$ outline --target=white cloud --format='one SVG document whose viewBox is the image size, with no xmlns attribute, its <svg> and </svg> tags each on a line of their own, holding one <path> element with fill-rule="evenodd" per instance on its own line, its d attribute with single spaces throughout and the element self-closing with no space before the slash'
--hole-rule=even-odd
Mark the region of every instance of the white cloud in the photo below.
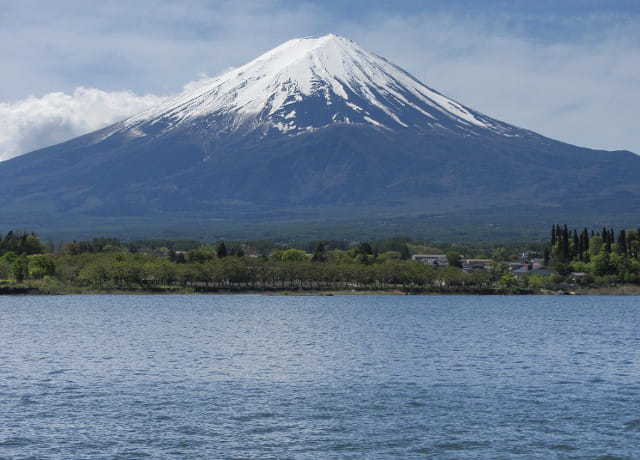
<svg viewBox="0 0 640 460">
<path fill-rule="evenodd" d="M 12 103 L 0 103 L 0 161 L 40 148 L 55 144 L 98 129 L 126 118 L 162 101 L 163 97 L 152 95 L 138 96 L 130 92 L 106 92 L 98 89 L 79 87 L 71 95 L 60 92 L 50 93 L 38 98 L 31 97 Z"/>
</svg>

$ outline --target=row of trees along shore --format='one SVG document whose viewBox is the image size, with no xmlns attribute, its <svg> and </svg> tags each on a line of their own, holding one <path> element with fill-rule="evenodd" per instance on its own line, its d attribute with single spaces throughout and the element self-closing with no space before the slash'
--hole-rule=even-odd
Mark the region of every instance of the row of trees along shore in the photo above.
<svg viewBox="0 0 640 460">
<path fill-rule="evenodd" d="M 570 230 L 567 226 L 553 225 L 551 232 L 550 244 L 544 253 L 544 262 L 554 267 L 562 277 L 572 272 L 585 274 L 587 283 L 640 283 L 640 228 L 633 230 L 620 230 L 616 233 L 615 229 L 603 227 L 600 231 L 590 230 L 586 228 Z"/>
<path fill-rule="evenodd" d="M 570 230 L 565 226 L 553 225 L 550 243 L 515 244 L 486 247 L 452 244 L 435 247 L 406 238 L 392 238 L 370 242 L 323 241 L 284 245 L 268 241 L 241 242 L 220 242 L 210 245 L 188 240 L 152 240 L 123 243 L 118 238 L 95 238 L 91 241 L 71 242 L 64 244 L 43 243 L 34 233 L 10 231 L 0 239 L 0 293 L 29 288 L 41 292 L 67 292 L 137 290 L 165 292 L 180 291 L 222 292 L 231 291 L 338 290 L 394 290 L 428 292 L 533 292 L 537 290 L 565 288 L 575 281 L 575 272 L 583 273 L 579 282 L 590 285 L 621 283 L 640 283 L 639 230 L 622 230 L 617 233 L 605 227 L 602 231 Z M 516 279 L 511 273 L 507 261 L 518 258 L 521 252 L 528 252 L 530 257 L 538 257 L 558 273 L 547 277 L 536 275 Z M 448 255 L 449 267 L 439 269 L 411 260 L 411 254 L 444 254 Z M 488 270 L 465 273 L 460 266 L 461 251 L 468 258 L 493 259 Z"/>
</svg>

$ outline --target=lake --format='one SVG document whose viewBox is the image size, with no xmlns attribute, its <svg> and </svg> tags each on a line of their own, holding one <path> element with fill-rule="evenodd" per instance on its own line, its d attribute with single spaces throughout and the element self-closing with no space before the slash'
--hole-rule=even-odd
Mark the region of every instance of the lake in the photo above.
<svg viewBox="0 0 640 460">
<path fill-rule="evenodd" d="M 226 296 L 101 296 L 0 297 L 0 458 L 391 458 L 423 458 L 640 457 L 640 297 L 521 296 L 505 297 L 447 296 L 371 296 L 295 297 L 248 295 Z"/>
</svg>

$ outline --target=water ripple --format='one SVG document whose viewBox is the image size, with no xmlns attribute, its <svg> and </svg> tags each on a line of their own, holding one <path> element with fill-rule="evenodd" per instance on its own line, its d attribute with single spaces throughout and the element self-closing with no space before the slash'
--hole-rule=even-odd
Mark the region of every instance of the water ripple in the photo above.
<svg viewBox="0 0 640 460">
<path fill-rule="evenodd" d="M 319 297 L 205 296 L 64 296 L 48 298 L 0 298 L 0 458 L 461 458 L 640 458 L 640 396 L 638 338 L 640 330 L 640 304 L 636 298 L 598 297 L 548 297 L 522 298 L 494 297 L 345 296 Z"/>
</svg>

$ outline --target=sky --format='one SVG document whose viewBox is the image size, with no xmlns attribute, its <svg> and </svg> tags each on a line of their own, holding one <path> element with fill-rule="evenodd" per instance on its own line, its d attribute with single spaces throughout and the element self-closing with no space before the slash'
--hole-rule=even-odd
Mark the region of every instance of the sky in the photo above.
<svg viewBox="0 0 640 460">
<path fill-rule="evenodd" d="M 605 1 L 585 0 L 475 0 L 421 1 L 337 0 L 313 1 L 241 0 L 103 0 L 94 3 L 83 0 L 0 0 L 0 161 L 104 127 L 139 112 L 205 79 L 237 67 L 291 38 L 334 33 L 347 37 L 399 66 L 430 87 L 475 110 L 498 119 L 565 142 L 598 149 L 640 151 L 640 2 L 636 0 Z"/>
</svg>

